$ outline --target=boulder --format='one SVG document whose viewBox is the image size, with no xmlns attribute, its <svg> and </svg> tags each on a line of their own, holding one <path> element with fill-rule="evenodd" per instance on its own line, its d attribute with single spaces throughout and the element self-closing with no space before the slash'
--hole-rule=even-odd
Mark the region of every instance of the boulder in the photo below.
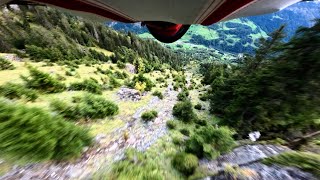
<svg viewBox="0 0 320 180">
<path fill-rule="evenodd" d="M 138 91 L 134 89 L 131 89 L 123 87 L 123 88 L 120 89 L 117 93 L 117 94 L 121 100 L 126 100 L 137 101 L 141 100 L 141 93 Z"/>
</svg>

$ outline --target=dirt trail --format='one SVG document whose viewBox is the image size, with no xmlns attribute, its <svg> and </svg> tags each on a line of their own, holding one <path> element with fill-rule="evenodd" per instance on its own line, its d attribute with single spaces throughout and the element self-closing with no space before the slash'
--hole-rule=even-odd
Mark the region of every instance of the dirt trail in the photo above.
<svg viewBox="0 0 320 180">
<path fill-rule="evenodd" d="M 134 148 L 140 151 L 143 151 L 147 149 L 161 137 L 166 134 L 166 121 L 172 119 L 172 109 L 176 101 L 177 91 L 172 91 L 172 87 L 169 87 L 164 93 L 164 99 L 161 100 L 154 96 L 148 103 L 148 104 L 140 108 L 134 113 L 132 117 L 127 117 L 128 119 L 127 124 L 123 127 L 114 131 L 107 135 L 103 135 L 95 139 L 100 143 L 89 149 L 78 159 L 74 162 L 48 163 L 38 163 L 20 167 L 15 167 L 8 173 L 0 178 L 0 180 L 15 180 L 19 179 L 23 180 L 38 179 L 45 180 L 43 179 L 54 180 L 77 179 L 90 179 L 91 175 L 100 168 L 110 168 L 111 163 L 122 158 L 124 154 L 124 150 L 129 147 Z M 143 112 L 148 110 L 154 110 L 158 111 L 158 116 L 154 122 L 145 123 L 141 121 L 140 117 Z M 125 143 L 124 139 L 124 134 L 126 130 L 129 138 Z"/>
</svg>

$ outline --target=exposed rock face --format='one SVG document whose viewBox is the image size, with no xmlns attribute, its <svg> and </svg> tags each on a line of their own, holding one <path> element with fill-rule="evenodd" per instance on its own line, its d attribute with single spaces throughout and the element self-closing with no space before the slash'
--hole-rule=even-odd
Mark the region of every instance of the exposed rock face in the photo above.
<svg viewBox="0 0 320 180">
<path fill-rule="evenodd" d="M 22 61 L 22 59 L 15 54 L 3 54 L 5 55 L 0 55 L 0 57 L 1 57 L 7 60 L 14 61 Z"/>
<path fill-rule="evenodd" d="M 134 89 L 131 89 L 123 87 L 123 88 L 120 89 L 117 93 L 117 94 L 121 100 L 126 100 L 137 101 L 141 100 L 141 96 L 140 92 Z"/>
<path fill-rule="evenodd" d="M 217 175 L 210 177 L 204 179 L 223 180 L 234 179 L 231 175 L 225 172 L 226 166 L 239 167 L 239 171 L 244 172 L 247 176 L 238 175 L 236 179 L 255 180 L 311 180 L 316 179 L 312 174 L 304 172 L 299 169 L 291 167 L 283 167 L 275 165 L 271 166 L 267 166 L 259 162 L 262 159 L 276 155 L 286 151 L 290 151 L 290 149 L 286 147 L 282 146 L 268 145 L 245 145 L 247 146 L 242 146 L 235 149 L 231 152 L 227 154 L 221 156 L 217 159 L 212 161 L 204 161 L 200 162 L 201 166 L 208 169 L 209 171 L 218 173 Z"/>
<path fill-rule="evenodd" d="M 134 65 L 130 64 L 127 63 L 125 68 L 128 72 L 132 73 L 136 73 L 136 69 Z"/>
</svg>

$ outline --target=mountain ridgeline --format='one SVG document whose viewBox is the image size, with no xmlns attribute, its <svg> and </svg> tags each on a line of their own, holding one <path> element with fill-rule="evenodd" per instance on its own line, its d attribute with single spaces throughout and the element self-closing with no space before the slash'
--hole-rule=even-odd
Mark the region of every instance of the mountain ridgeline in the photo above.
<svg viewBox="0 0 320 180">
<path fill-rule="evenodd" d="M 23 57 L 28 55 L 31 59 L 38 60 L 46 59 L 51 62 L 75 63 L 99 61 L 106 61 L 111 60 L 115 62 L 121 57 L 125 61 L 135 64 L 133 61 L 141 61 L 151 65 L 155 68 L 159 68 L 164 64 L 168 64 L 176 68 L 180 67 L 183 61 L 182 57 L 163 47 L 158 43 L 152 40 L 144 40 L 131 33 L 121 33 L 104 26 L 103 24 L 96 23 L 67 14 L 51 8 L 43 7 L 21 6 L 3 7 L 0 11 L 0 48 L 1 52 L 7 52 L 16 53 Z M 114 53 L 114 55 L 110 57 L 102 53 L 101 49 L 105 49 Z"/>
<path fill-rule="evenodd" d="M 285 25 L 285 32 L 287 36 L 284 40 L 288 41 L 292 37 L 297 29 L 302 26 L 306 27 L 310 27 L 314 24 L 314 20 L 320 17 L 320 2 L 301 2 L 275 13 L 265 15 L 243 18 L 222 22 L 205 27 L 198 25 L 193 25 L 184 37 L 179 41 L 169 46 L 179 49 L 187 44 L 194 47 L 198 45 L 202 45 L 208 48 L 214 48 L 220 51 L 237 54 L 238 53 L 249 53 L 253 54 L 259 43 L 260 37 L 266 38 L 272 32 L 278 29 L 281 25 Z M 107 25 L 117 30 L 134 32 L 142 37 L 150 38 L 145 27 L 141 27 L 137 24 L 114 23 L 114 22 Z"/>
</svg>

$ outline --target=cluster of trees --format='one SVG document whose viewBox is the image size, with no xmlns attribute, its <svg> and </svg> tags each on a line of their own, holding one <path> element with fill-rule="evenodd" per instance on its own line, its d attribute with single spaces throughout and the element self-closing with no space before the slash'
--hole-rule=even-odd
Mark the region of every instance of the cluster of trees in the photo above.
<svg viewBox="0 0 320 180">
<path fill-rule="evenodd" d="M 221 123 L 229 126 L 235 129 L 238 133 L 239 138 L 247 136 L 250 131 L 260 131 L 263 138 L 276 138 L 278 137 L 288 139 L 315 131 L 320 128 L 317 120 L 320 114 L 320 95 L 318 90 L 320 87 L 320 71 L 319 73 L 320 64 L 318 58 L 320 54 L 318 49 L 320 42 L 320 20 L 312 28 L 301 28 L 291 40 L 287 43 L 283 43 L 283 27 L 271 34 L 269 39 L 262 40 L 259 48 L 256 52 L 255 56 L 246 56 L 241 60 L 237 66 L 212 64 L 205 75 L 204 83 L 211 83 L 211 89 L 209 95 L 211 107 L 211 112 L 221 118 Z"/>
<path fill-rule="evenodd" d="M 15 52 L 22 56 L 27 54 L 33 59 L 37 60 L 48 59 L 53 62 L 62 61 L 83 60 L 90 59 L 90 61 L 108 61 L 110 57 L 87 47 L 99 47 L 113 52 L 118 51 L 124 47 L 131 50 L 136 56 L 129 61 L 134 61 L 137 57 L 141 58 L 146 62 L 153 62 L 158 64 L 167 63 L 176 68 L 180 67 L 185 60 L 168 49 L 163 47 L 157 42 L 150 40 L 143 40 L 131 33 L 126 34 L 117 32 L 101 24 L 89 21 L 46 7 L 19 6 L 19 9 L 8 9 L 9 13 L 5 13 L 1 14 L 3 20 L 0 24 L 0 33 L 1 37 L 0 44 L 0 50 L 3 52 Z M 25 50 L 26 54 L 22 50 Z"/>
</svg>

